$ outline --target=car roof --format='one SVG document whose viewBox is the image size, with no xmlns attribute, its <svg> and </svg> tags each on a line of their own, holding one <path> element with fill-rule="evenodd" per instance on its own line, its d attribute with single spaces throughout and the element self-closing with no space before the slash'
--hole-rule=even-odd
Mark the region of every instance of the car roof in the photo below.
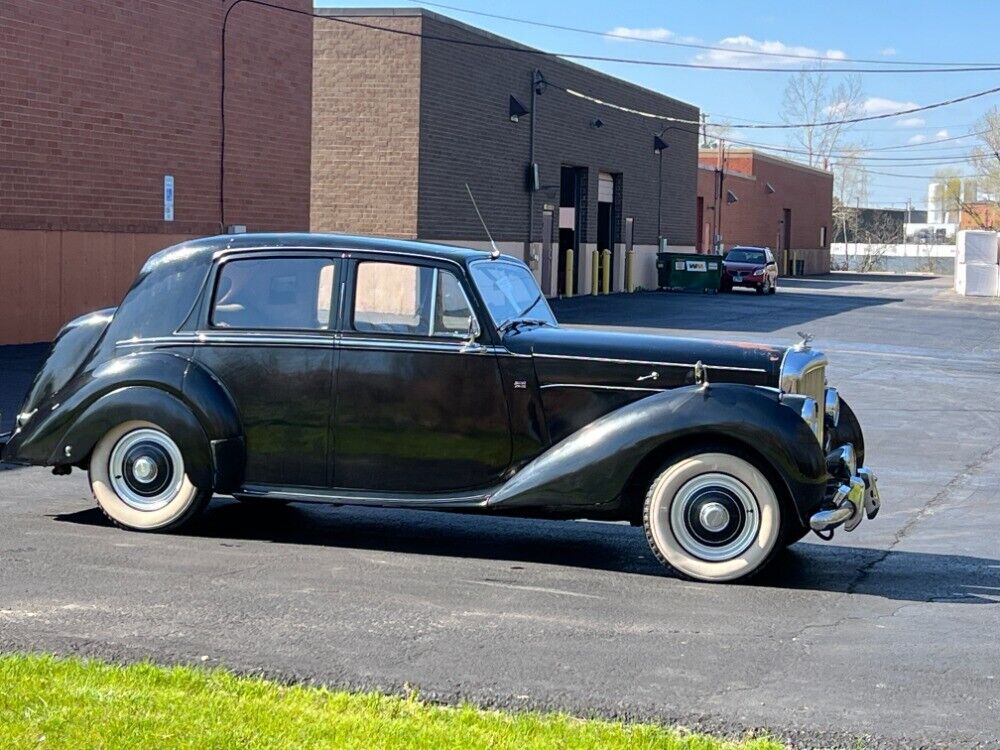
<svg viewBox="0 0 1000 750">
<path fill-rule="evenodd" d="M 770 248 L 758 246 L 743 246 L 741 245 L 732 247 L 728 252 L 731 252 L 735 250 L 744 250 L 765 251 Z"/>
<path fill-rule="evenodd" d="M 433 257 L 465 264 L 474 260 L 491 258 L 489 252 L 465 247 L 402 239 L 353 235 L 320 233 L 244 233 L 242 234 L 220 235 L 192 240 L 166 249 L 155 256 L 157 262 L 169 261 L 177 257 L 193 260 L 210 260 L 214 254 L 220 251 L 233 252 L 259 250 L 303 249 L 366 250 Z"/>
</svg>

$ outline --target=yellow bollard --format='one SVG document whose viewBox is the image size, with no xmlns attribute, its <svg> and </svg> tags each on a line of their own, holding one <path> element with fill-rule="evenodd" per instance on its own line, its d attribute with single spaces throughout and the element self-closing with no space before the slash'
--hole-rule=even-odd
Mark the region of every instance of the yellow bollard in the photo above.
<svg viewBox="0 0 1000 750">
<path fill-rule="evenodd" d="M 591 251 L 591 294 L 595 296 L 599 293 L 599 253 L 596 248 Z"/>
<path fill-rule="evenodd" d="M 630 249 L 626 252 L 625 259 L 625 288 L 627 292 L 631 293 L 635 290 L 633 277 L 634 257 L 634 249 Z"/>
<path fill-rule="evenodd" d="M 610 283 L 612 254 L 609 248 L 602 251 L 602 293 L 606 295 L 610 293 Z"/>
<path fill-rule="evenodd" d="M 574 253 L 573 249 L 567 249 L 566 253 L 565 270 L 565 297 L 572 297 L 574 290 Z"/>
</svg>

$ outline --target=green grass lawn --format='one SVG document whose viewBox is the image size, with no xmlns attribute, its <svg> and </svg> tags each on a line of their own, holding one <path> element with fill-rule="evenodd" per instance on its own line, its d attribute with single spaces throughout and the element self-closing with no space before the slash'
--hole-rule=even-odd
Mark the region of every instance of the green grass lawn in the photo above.
<svg viewBox="0 0 1000 750">
<path fill-rule="evenodd" d="M 454 708 L 430 705 L 416 698 L 404 699 L 375 694 L 357 694 L 237 677 L 224 671 L 189 668 L 163 668 L 147 664 L 122 667 L 95 662 L 42 656 L 0 655 L 0 748 L 138 749 L 197 748 L 284 749 L 337 748 L 417 750 L 421 748 L 557 749 L 613 748 L 688 750 L 781 750 L 777 744 L 760 738 L 734 744 L 663 727 L 575 719 L 566 715 L 485 711 L 469 706 Z"/>
</svg>

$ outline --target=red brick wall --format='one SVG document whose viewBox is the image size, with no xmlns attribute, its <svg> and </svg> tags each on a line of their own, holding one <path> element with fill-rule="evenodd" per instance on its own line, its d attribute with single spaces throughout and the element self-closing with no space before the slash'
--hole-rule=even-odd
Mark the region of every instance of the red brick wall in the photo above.
<svg viewBox="0 0 1000 750">
<path fill-rule="evenodd" d="M 0 228 L 138 232 L 211 233 L 219 230 L 219 166 L 220 29 L 227 2 L 218 0 L 3 0 L 0 13 Z M 229 26 L 227 76 L 227 180 L 225 224 L 244 223 L 255 229 L 304 229 L 308 226 L 312 19 L 243 3 L 232 12 Z M 174 174 L 176 187 L 175 222 L 163 223 L 163 174 Z M 282 0 L 289 7 L 310 11 L 310 0 Z"/>
<path fill-rule="evenodd" d="M 726 247 L 740 244 L 780 248 L 782 240 L 778 241 L 784 209 L 791 209 L 791 240 L 790 249 L 792 256 L 806 260 L 806 273 L 824 273 L 829 271 L 829 243 L 832 238 L 832 175 L 758 154 L 737 152 L 727 156 L 724 188 L 736 194 L 738 200 L 735 204 L 722 203 L 722 237 Z M 717 155 L 702 152 L 699 164 L 710 169 L 699 169 L 698 195 L 704 199 L 704 222 L 711 225 L 713 218 L 711 207 L 715 205 L 715 187 Z M 711 227 L 703 228 L 704 242 L 711 243 Z M 821 245 L 821 229 L 827 227 L 826 245 Z M 769 182 L 775 192 L 769 194 L 766 187 Z"/>
<path fill-rule="evenodd" d="M 303 230 L 308 229 L 311 137 L 312 19 L 243 2 L 231 13 L 227 34 L 226 165 L 225 216 L 219 214 L 221 25 L 229 0 L 0 0 L 0 295 L 5 311 L 0 318 L 0 344 L 48 340 L 66 320 L 88 310 L 118 304 L 142 262 L 152 253 L 185 237 L 216 233 L 226 224 L 245 224 L 252 230 Z M 163 175 L 175 176 L 175 221 L 163 222 Z M 287 7 L 311 11 L 310 0 L 278 0 Z"/>
</svg>

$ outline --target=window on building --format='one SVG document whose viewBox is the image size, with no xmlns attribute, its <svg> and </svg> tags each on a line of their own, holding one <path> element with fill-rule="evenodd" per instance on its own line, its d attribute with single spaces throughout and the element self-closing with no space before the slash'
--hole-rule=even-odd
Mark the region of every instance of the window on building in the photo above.
<svg viewBox="0 0 1000 750">
<path fill-rule="evenodd" d="M 429 267 L 405 264 L 374 262 L 363 262 L 358 265 L 354 299 L 354 327 L 356 331 L 423 336 L 436 336 L 463 338 L 468 334 L 472 311 L 458 279 L 449 272 Z"/>
<path fill-rule="evenodd" d="M 230 261 L 222 267 L 217 284 L 211 319 L 213 327 L 270 330 L 324 330 L 330 327 L 333 304 L 335 265 L 332 260 L 320 258 L 262 258 Z"/>
<path fill-rule="evenodd" d="M 827 225 L 820 226 L 820 248 L 827 248 Z"/>
</svg>

